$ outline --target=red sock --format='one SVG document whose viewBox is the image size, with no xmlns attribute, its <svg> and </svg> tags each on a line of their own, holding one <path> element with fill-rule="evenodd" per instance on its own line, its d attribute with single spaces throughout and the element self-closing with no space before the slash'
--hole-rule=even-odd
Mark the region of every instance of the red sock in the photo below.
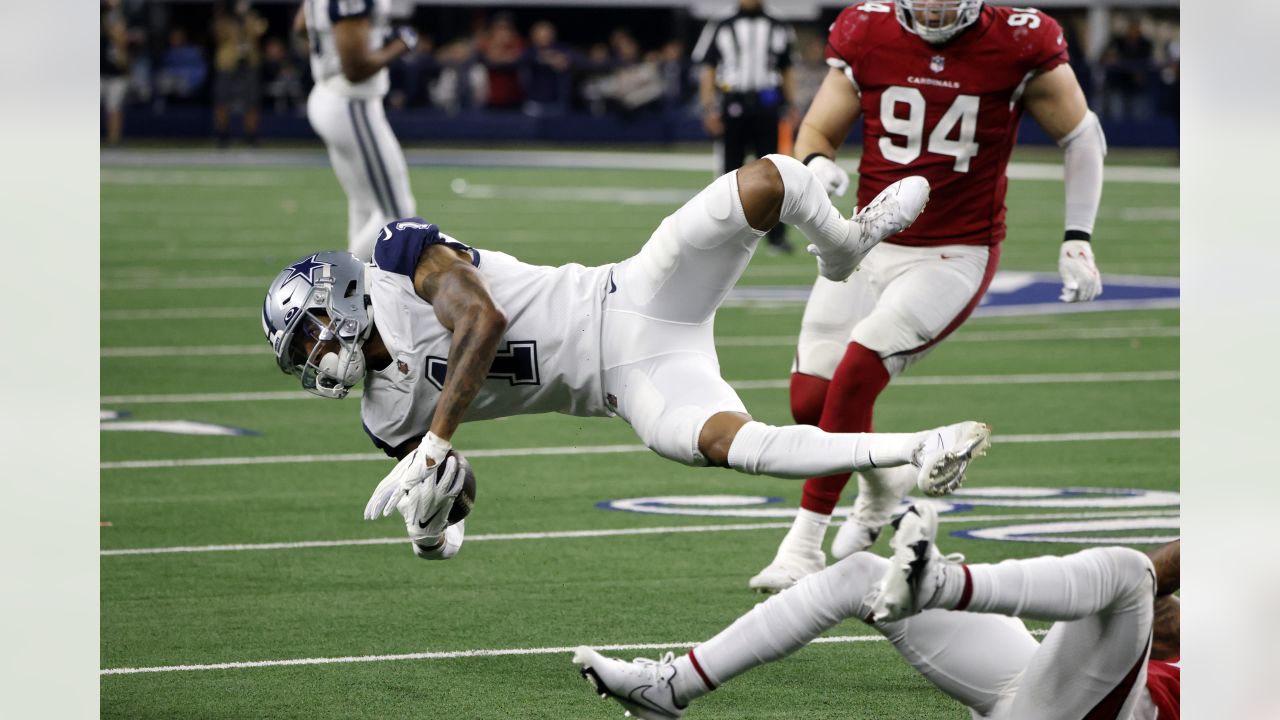
<svg viewBox="0 0 1280 720">
<path fill-rule="evenodd" d="M 812 375 L 794 372 L 791 376 L 790 389 L 790 400 L 792 416 L 797 424 L 817 426 L 820 421 L 828 388 L 831 381 Z"/>
<path fill-rule="evenodd" d="M 891 380 L 888 371 L 877 353 L 857 343 L 850 343 L 830 383 L 818 427 L 826 431 L 846 433 L 871 432 L 874 401 Z M 804 486 L 801 507 L 814 512 L 828 515 L 832 514 L 851 475 L 846 473 L 807 479 Z"/>
</svg>

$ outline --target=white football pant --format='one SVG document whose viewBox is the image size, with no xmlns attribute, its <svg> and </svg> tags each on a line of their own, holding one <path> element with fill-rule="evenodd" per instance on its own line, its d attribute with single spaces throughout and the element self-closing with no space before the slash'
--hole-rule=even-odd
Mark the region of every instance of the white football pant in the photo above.
<svg viewBox="0 0 1280 720">
<path fill-rule="evenodd" d="M 604 307 L 602 362 L 606 400 L 636 431 L 645 445 L 664 457 L 689 465 L 706 465 L 697 445 L 702 427 L 709 418 L 721 412 L 746 413 L 745 406 L 721 375 L 714 342 L 714 314 L 745 270 L 763 233 L 747 224 L 734 171 L 719 178 L 661 223 L 638 254 L 615 265 Z M 827 433 L 810 426 L 775 427 L 752 421 L 739 431 L 729 451 L 728 465 L 743 472 L 796 478 L 875 467 L 906 465 L 919 438 L 913 433 L 883 434 Z M 815 225 L 836 214 L 837 230 L 847 228 L 812 173 L 793 158 L 769 156 L 783 177 L 785 193 L 781 217 L 807 234 L 816 233 Z"/>
<path fill-rule="evenodd" d="M 976 583 L 969 611 L 928 610 L 900 621 L 873 625 L 890 641 L 906 661 L 942 691 L 971 709 L 974 718 L 997 720 L 1078 720 L 1106 701 L 1114 703 L 1117 718 L 1128 719 L 1145 687 L 1146 664 L 1152 635 L 1154 579 L 1147 556 L 1126 548 L 1095 548 L 1068 556 L 1005 561 L 996 565 L 970 565 Z M 782 658 L 844 620 L 869 618 L 870 610 L 862 599 L 888 568 L 889 560 L 865 552 L 854 554 L 760 604 L 678 662 L 677 670 L 688 669 L 680 689 L 686 702 L 753 667 Z M 1056 622 L 1041 643 L 1037 643 L 1020 619 L 997 613 L 1012 611 Z M 713 687 L 687 679 L 705 677 Z M 696 656 L 696 674 L 689 656 Z"/>
<path fill-rule="evenodd" d="M 994 271 L 998 253 L 985 246 L 959 245 L 936 247 L 912 247 L 885 242 L 872 249 L 855 273 L 845 282 L 837 283 L 818 277 L 805 308 L 793 371 L 830 380 L 851 341 L 879 353 L 890 376 L 895 376 L 926 355 L 940 337 L 954 330 L 966 308 L 977 301 L 986 274 Z"/>
<path fill-rule="evenodd" d="M 335 173 L 348 198 L 348 250 L 364 261 L 369 261 L 381 227 L 392 220 L 416 215 L 416 205 L 410 190 L 407 167 L 403 152 L 386 118 L 381 100 L 349 98 L 329 90 L 322 84 L 317 84 L 310 93 L 307 106 L 308 118 L 313 128 L 324 141 Z"/>
</svg>

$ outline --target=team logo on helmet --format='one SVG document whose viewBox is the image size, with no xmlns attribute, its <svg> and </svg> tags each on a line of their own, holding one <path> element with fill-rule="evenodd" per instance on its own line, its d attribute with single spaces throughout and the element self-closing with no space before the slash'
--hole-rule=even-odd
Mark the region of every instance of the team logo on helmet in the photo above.
<svg viewBox="0 0 1280 720">
<path fill-rule="evenodd" d="M 935 55 L 931 57 L 930 64 L 930 70 L 935 73 L 940 73 L 944 71 L 945 67 L 945 57 L 940 55 Z"/>
<path fill-rule="evenodd" d="M 289 266 L 284 269 L 290 273 L 280 281 L 281 286 L 285 285 L 294 279 L 300 277 L 304 278 L 309 285 L 315 285 L 314 275 L 315 271 L 320 269 L 329 265 L 328 263 L 320 262 L 316 260 L 318 254 L 314 254 Z"/>
</svg>

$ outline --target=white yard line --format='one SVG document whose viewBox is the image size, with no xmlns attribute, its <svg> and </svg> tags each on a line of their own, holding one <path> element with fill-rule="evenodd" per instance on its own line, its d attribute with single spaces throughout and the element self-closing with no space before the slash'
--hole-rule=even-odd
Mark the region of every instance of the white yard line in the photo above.
<svg viewBox="0 0 1280 720">
<path fill-rule="evenodd" d="M 949 344 L 960 343 L 1015 342 L 1036 341 L 1083 340 L 1097 340 L 1180 337 L 1179 326 L 1149 326 L 1133 327 L 1118 327 L 1061 329 L 1014 331 L 984 331 L 960 332 L 948 338 L 945 342 Z M 749 347 L 794 346 L 798 338 L 793 335 L 783 336 L 723 336 L 716 339 L 716 345 L 727 347 Z"/>
<path fill-rule="evenodd" d="M 100 171 L 100 182 L 105 185 L 148 186 L 229 187 L 233 188 L 276 186 L 285 184 L 285 180 L 276 174 L 263 172 L 194 172 L 178 170 L 116 169 L 105 168 Z"/>
<path fill-rule="evenodd" d="M 895 379 L 894 386 L 955 386 L 1021 384 L 1053 384 L 1175 381 L 1179 379 L 1179 371 L 1144 371 L 1140 372 L 1021 374 L 1003 375 L 965 375 L 907 376 Z M 262 391 L 251 392 L 171 394 L 108 395 L 100 397 L 100 405 L 176 404 L 223 402 L 298 400 L 313 397 L 303 391 Z M 784 389 L 789 387 L 789 379 L 729 381 L 731 386 L 739 390 Z M 359 396 L 359 391 L 351 393 L 353 398 Z"/>
<path fill-rule="evenodd" d="M 260 308 L 231 307 L 208 307 L 204 308 L 168 308 L 103 310 L 100 314 L 100 321 L 121 321 L 132 322 L 148 320 L 201 319 L 244 319 L 260 317 L 261 312 Z"/>
<path fill-rule="evenodd" d="M 708 533 L 790 528 L 791 522 L 755 522 L 748 523 L 589 530 L 480 534 L 467 536 L 467 542 L 545 540 L 635 536 L 663 534 Z M 323 540 L 269 543 L 112 549 L 99 551 L 101 556 L 124 556 L 224 552 L 288 550 L 396 544 L 405 543 L 405 536 L 336 540 Z M 1041 513 L 970 515 L 941 515 L 940 522 L 952 524 L 1020 520 L 1093 520 L 1113 518 L 1154 518 L 1180 516 L 1180 510 L 1133 510 L 1127 511 L 1076 513 Z M 843 516 L 849 509 L 843 507 L 836 510 L 836 515 Z"/>
<path fill-rule="evenodd" d="M 483 649 L 379 655 L 310 658 L 165 666 L 109 668 L 99 670 L 101 675 L 121 675 L 186 671 L 230 670 L 255 668 L 423 660 L 442 660 L 463 658 L 571 654 L 577 646 Z M 681 641 L 682 642 L 627 644 L 593 645 L 597 651 L 616 652 L 694 647 L 699 642 Z M 838 644 L 860 642 L 876 642 L 886 640 L 882 635 L 859 635 L 855 636 L 827 636 L 814 639 L 811 644 Z"/>
<path fill-rule="evenodd" d="M 1038 340 L 1098 340 L 1177 337 L 1181 333 L 1178 326 L 1163 327 L 1121 328 L 1090 328 L 1032 331 L 1014 331 L 962 332 L 948 339 L 947 343 L 988 342 L 1018 342 Z M 118 358 L 209 356 L 246 356 L 261 355 L 269 351 L 265 343 L 244 345 L 146 346 L 103 347 L 100 351 L 101 357 Z M 724 336 L 716 339 L 716 345 L 724 347 L 755 347 L 792 346 L 796 344 L 797 336 Z M 241 315 L 208 316 L 211 317 L 241 317 Z M 176 314 L 164 319 L 183 319 Z"/>
<path fill-rule="evenodd" d="M 411 166 L 512 167 L 624 170 L 675 170 L 706 173 L 709 179 L 713 174 L 715 162 L 712 154 L 549 150 L 481 150 L 442 148 L 419 148 L 406 151 L 406 159 Z M 100 154 L 106 182 L 110 183 L 117 168 L 130 167 L 155 172 L 156 168 L 173 167 L 185 172 L 191 167 L 235 166 L 240 167 L 328 166 L 327 156 L 321 150 L 283 151 L 259 150 L 252 153 L 230 153 L 195 150 L 141 151 L 107 149 Z M 1109 165 L 1104 170 L 1106 181 L 1166 184 L 1178 184 L 1179 168 Z M 1051 181 L 1062 179 L 1062 164 L 1011 162 L 1007 172 L 1009 179 Z M 856 173 L 857 157 L 841 159 L 841 166 Z M 190 178 L 173 177 L 197 182 L 205 173 L 192 173 Z"/>
<path fill-rule="evenodd" d="M 324 462 L 357 462 L 372 461 L 391 462 L 384 453 L 350 453 L 344 454 L 257 456 L 195 458 L 160 460 L 136 460 L 105 462 L 100 464 L 100 470 L 176 468 L 183 467 L 233 466 L 272 464 L 298 464 Z M 1181 436 L 1179 430 L 1159 430 L 1155 431 L 1126 431 L 1044 434 L 997 435 L 992 438 L 994 443 L 1040 443 L 1114 441 L 1136 441 L 1177 439 Z M 649 451 L 644 445 L 636 444 L 484 449 L 466 450 L 469 458 L 641 453 Z"/>
<path fill-rule="evenodd" d="M 487 657 L 572 654 L 578 646 L 561 646 L 559 647 L 499 648 L 338 657 L 326 657 L 161 666 L 106 668 L 100 670 L 100 676 L 189 671 L 228 670 L 277 667 L 425 660 L 442 660 Z M 701 641 L 678 641 L 680 642 L 590 645 L 594 650 L 606 652 L 622 652 L 687 648 L 697 646 Z M 853 643 L 886 641 L 885 636 L 877 635 L 822 636 L 809 641 L 811 645 L 835 645 Z M 1029 632 L 1038 637 L 1044 636 L 1048 630 L 1038 629 Z"/>
<path fill-rule="evenodd" d="M 1019 374 L 1013 375 L 977 375 L 907 376 L 894 379 L 892 385 L 897 386 L 958 386 L 981 385 L 1037 384 L 1111 383 L 1116 382 L 1154 382 L 1175 381 L 1179 379 L 1179 371 L 1144 371 L 1138 372 Z M 731 381 L 730 385 L 738 390 L 783 389 L 789 387 L 790 379 L 771 379 L 767 380 Z"/>
<path fill-rule="evenodd" d="M 238 356 L 264 355 L 271 352 L 270 348 L 265 342 L 249 345 L 187 346 L 161 346 L 105 347 L 100 349 L 100 356 L 104 358 L 181 357 Z"/>
<path fill-rule="evenodd" d="M 171 276 L 158 278 L 125 278 L 104 280 L 100 284 L 100 291 L 142 290 L 225 289 L 260 288 L 269 285 L 272 279 L 268 276 L 257 277 L 253 276 Z"/>
<path fill-rule="evenodd" d="M 171 404 L 182 404 L 216 402 L 234 402 L 314 399 L 316 397 L 301 390 L 282 391 L 173 394 L 149 394 L 101 396 L 100 405 Z M 356 390 L 350 397 L 357 398 L 361 394 Z"/>
</svg>

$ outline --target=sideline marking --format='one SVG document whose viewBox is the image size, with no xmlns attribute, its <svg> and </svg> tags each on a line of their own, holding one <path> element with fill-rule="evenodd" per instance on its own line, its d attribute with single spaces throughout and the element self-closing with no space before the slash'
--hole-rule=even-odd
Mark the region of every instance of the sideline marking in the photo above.
<svg viewBox="0 0 1280 720">
<path fill-rule="evenodd" d="M 100 470 L 136 469 L 312 463 L 321 462 L 392 461 L 383 453 L 349 453 L 343 454 L 224 457 L 120 461 L 100 463 Z M 1041 443 L 1179 439 L 1179 430 L 1157 430 L 1153 431 L 1122 431 L 1079 433 L 1001 435 L 993 436 L 993 443 Z M 467 458 L 526 456 L 540 455 L 613 454 L 649 452 L 648 448 L 639 444 L 486 449 L 468 450 Z"/>
<path fill-rule="evenodd" d="M 466 541 L 470 542 L 568 539 L 690 533 L 705 533 L 790 528 L 791 522 L 753 522 L 745 523 L 589 530 L 483 534 L 467 536 Z M 108 549 L 99 551 L 102 557 L 218 552 L 263 551 L 399 544 L 406 542 L 406 536 L 391 537 L 267 543 Z M 941 523 L 965 523 L 1013 520 L 1090 520 L 1114 518 L 1178 518 L 1180 510 L 1138 510 L 1074 513 L 1039 513 L 972 515 L 945 515 L 938 518 Z M 848 507 L 841 507 L 836 512 L 847 513 Z"/>
</svg>

